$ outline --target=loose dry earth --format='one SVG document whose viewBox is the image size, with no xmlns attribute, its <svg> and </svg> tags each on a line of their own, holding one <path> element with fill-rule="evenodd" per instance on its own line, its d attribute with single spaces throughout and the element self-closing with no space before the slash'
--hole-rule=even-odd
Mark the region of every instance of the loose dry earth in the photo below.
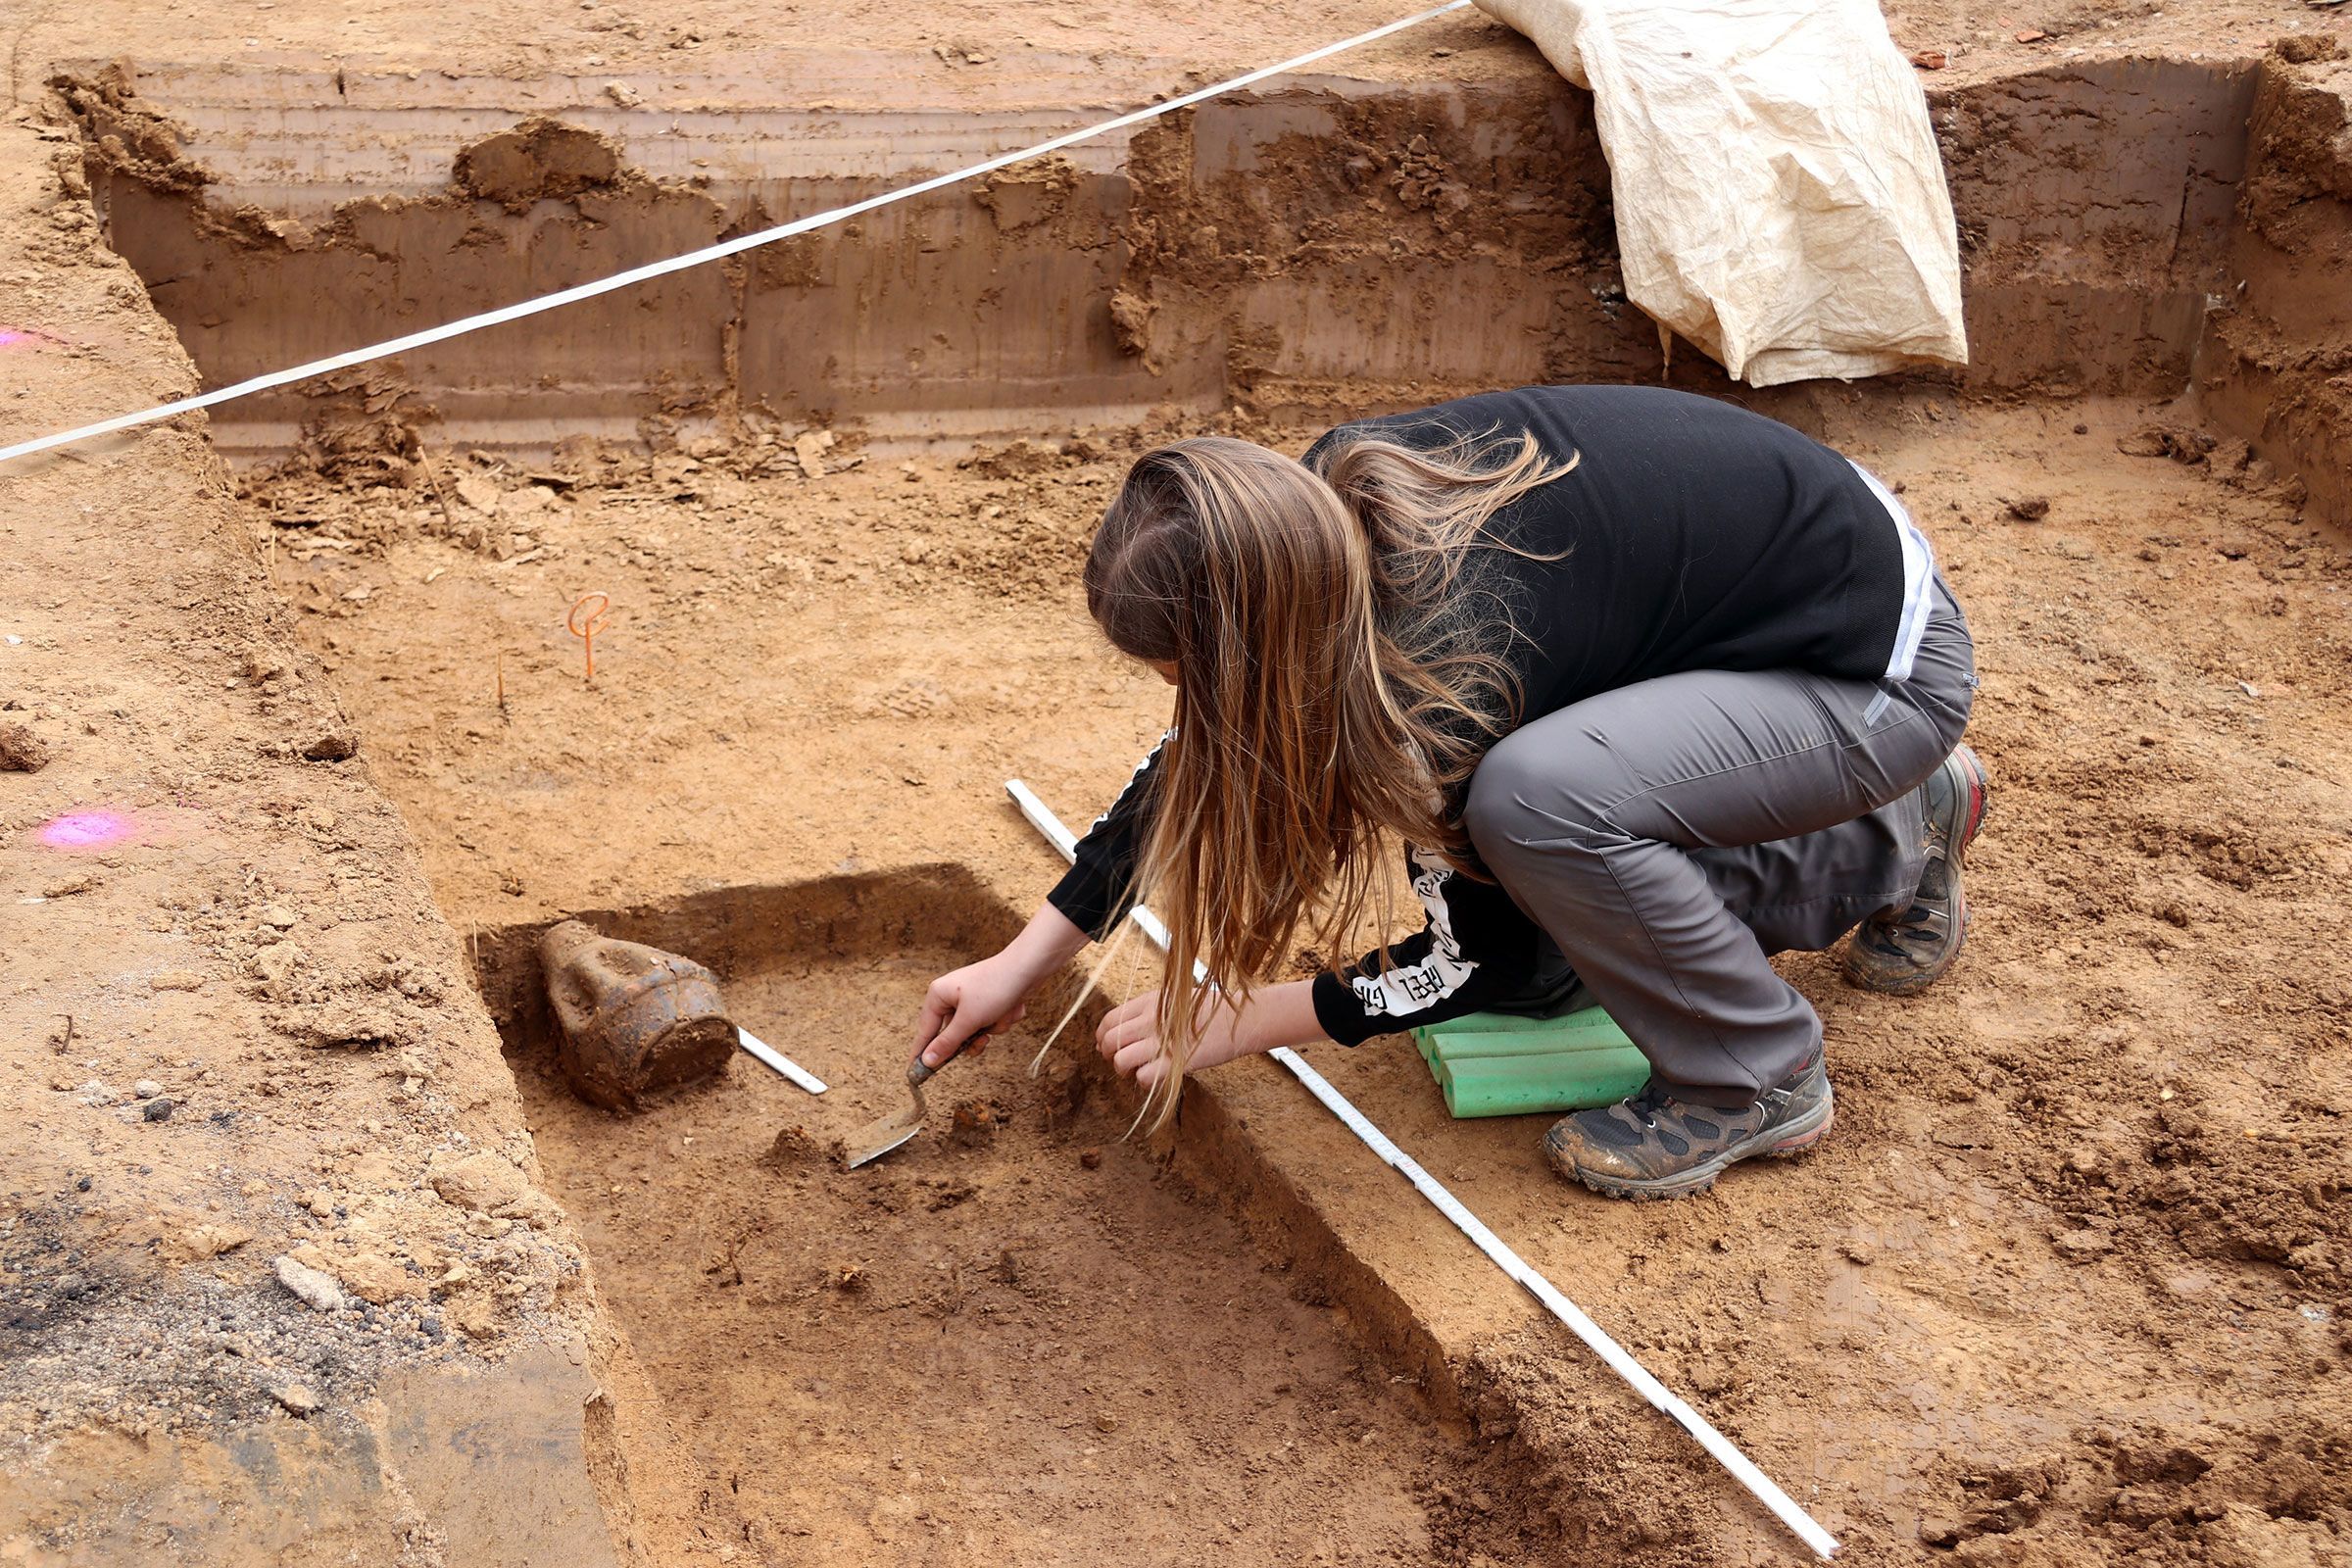
<svg viewBox="0 0 2352 1568">
<path fill-rule="evenodd" d="M 2352 995 L 2337 884 L 2352 868 L 2346 654 L 2352 651 L 2352 558 L 2225 448 L 2189 465 L 2138 452 L 2178 416 L 2125 405 L 2011 409 L 1855 395 L 1831 407 L 1824 432 L 1906 486 L 1977 625 L 1986 683 L 1973 734 L 1996 773 L 1997 812 L 1975 865 L 1979 929 L 1965 969 L 1912 1004 L 1857 997 L 1817 958 L 1791 964 L 1829 1017 L 1843 1118 L 1834 1143 L 1803 1165 L 1741 1174 L 1706 1203 L 1657 1210 L 1611 1206 L 1560 1187 L 1534 1156 L 1539 1120 L 1448 1124 L 1413 1053 L 1394 1042 L 1338 1056 L 1326 1069 L 1607 1321 L 1862 1541 L 2094 1537 L 2102 1549 L 2241 1538 L 2258 1560 L 2327 1559 L 2343 1526 L 2347 1250 L 2343 1009 Z M 873 464 L 815 481 L 760 474 L 760 451 L 542 470 L 560 498 L 529 511 L 536 559 L 510 565 L 452 541 L 431 503 L 280 477 L 254 492 L 288 547 L 278 577 L 338 674 L 453 914 L 488 927 L 731 883 L 767 864 L 850 871 L 929 855 L 1016 860 L 1026 829 L 994 803 L 1000 778 L 1024 771 L 1073 817 L 1094 808 L 1164 721 L 1165 695 L 1101 651 L 1074 596 L 1074 562 L 1124 455 L 1082 442 L 951 463 Z M 1647 1527 L 1672 1540 L 1708 1487 L 1672 1435 L 1581 1418 L 1593 1369 L 1549 1327 L 1490 1344 L 1471 1377 L 1513 1421 L 1606 1473 L 1642 1453 L 1640 1496 L 1679 1499 Z M 854 1048 L 826 1021 L 787 1032 L 860 1089 L 803 1116 L 827 1137 L 883 1108 L 924 966 L 877 950 Z M 572 590 L 594 585 L 623 607 L 589 686 L 560 621 Z M 1653 1511 L 1616 1480 L 1578 1498 L 1560 1527 L 1592 1544 Z M 1401 1200 L 1385 1178 L 1331 1174 L 1319 1200 L 1381 1224 Z M 1004 1059 L 958 1071 L 959 1091 L 999 1097 L 1020 1081 Z M 1033 900 L 1053 874 L 1041 846 L 1007 888 Z M 1451 1274 L 1481 1267 L 1456 1244 L 1414 1268 Z M 1009 1419 L 1024 1397 L 982 1395 L 977 1425 Z M 781 1194 L 754 1205 L 775 1227 L 800 1207 Z M 508 650 L 505 712 L 488 687 L 499 648 Z M 889 1341 L 826 1364 L 890 1363 Z M 1307 432 L 1255 432 L 1296 449 Z"/>
<path fill-rule="evenodd" d="M 1165 717 L 1165 691 L 1107 656 L 1077 604 L 1075 564 L 1123 465 L 1152 440 L 1213 426 L 1298 451 L 1327 414 L 1406 390 L 1389 359 L 1349 379 L 1224 301 L 1312 274 L 1287 309 L 1384 321 L 1383 247 L 1419 270 L 1395 309 L 1442 320 L 1455 275 L 1497 297 L 1560 265 L 1609 271 L 1591 189 L 1522 211 L 1531 249 L 1418 199 L 1472 143 L 1419 149 L 1363 197 L 1317 184 L 1319 135 L 1364 150 L 1413 120 L 1389 104 L 1286 140 L 1285 202 L 1332 204 L 1311 223 L 1201 183 L 1182 136 L 1137 142 L 1138 213 L 1013 189 L 974 218 L 1004 247 L 1080 236 L 1086 278 L 1152 295 L 1147 327 L 1034 384 L 1099 410 L 1130 363 L 1208 366 L 1227 380 L 1122 417 L 1045 420 L 1026 441 L 932 446 L 748 397 L 737 346 L 678 340 L 725 370 L 625 440 L 457 441 L 396 377 L 320 398 L 299 449 L 228 475 L 195 433 L 169 429 L 0 477 L 0 867 L 1 1097 L 21 1131 L 0 1159 L 0 1561 L 1496 1561 L 1789 1562 L 1798 1548 L 1265 1062 L 1206 1076 L 1168 1148 L 1121 1143 L 1125 1099 L 1069 1051 L 1029 1081 L 1030 1038 L 950 1070 L 926 1137 L 873 1171 L 839 1174 L 810 1150 L 894 1102 L 906 1024 L 927 974 L 1002 937 L 1056 864 L 1001 799 L 1016 773 L 1076 821 L 1109 795 Z M 1808 390 L 1758 401 L 1901 482 L 1973 617 L 1985 683 L 1972 736 L 1994 772 L 1995 811 L 1971 871 L 1978 925 L 1962 968 L 1914 1004 L 1854 995 L 1821 958 L 1789 963 L 1828 1019 L 1841 1124 L 1822 1150 L 1674 1206 L 1606 1205 L 1547 1175 L 1532 1119 L 1451 1124 L 1408 1048 L 1316 1053 L 1333 1080 L 1870 1561 L 2322 1564 L 2352 1558 L 2352 1053 L 2351 549 L 2327 517 L 2342 476 L 2290 465 L 2340 440 L 2344 181 L 2325 116 L 2346 68 L 2316 53 L 2252 85 L 2263 39 L 2342 31 L 2328 13 L 2285 4 L 2021 15 L 1938 6 L 1894 19 L 1906 46 L 1955 41 L 1947 139 L 1991 380 Z M 97 70 L 131 40 L 179 65 L 259 51 L 381 85 L 415 65 L 527 84 L 553 72 L 648 81 L 697 52 L 769 61 L 805 23 L 708 4 L 654 24 L 604 7 L 330 17 L 311 7 L 146 12 L 36 9 L 12 36 L 17 118 L 0 128 L 0 329 L 22 319 L 0 440 L 167 396 L 193 376 L 147 290 L 203 354 L 226 347 L 169 274 L 136 275 L 99 243 L 85 169 L 128 246 L 132 212 L 258 307 L 301 295 L 334 321 L 349 234 L 211 226 L 169 141 L 83 153 L 83 133 L 151 121 Z M 836 1085 L 812 1102 L 749 1063 L 640 1119 L 612 1119 L 552 1088 L 525 952 L 540 924 L 574 912 L 710 959 L 749 1023 Z M 2022 107 L 2120 91 L 2160 126 L 2191 102 L 2209 141 L 2257 117 L 2276 159 L 2242 196 L 2210 147 L 2155 174 L 2040 295 L 2063 195 L 2109 152 L 2060 138 L 2046 179 Z M 989 103 L 1019 88 L 1001 5 L 855 14 L 874 51 L 920 49 L 905 102 Z M 1478 20 L 1362 62 L 1367 81 L 1512 81 L 1544 118 L 1541 62 Z M 1547 329 L 1497 328 L 1536 373 L 1651 374 L 1605 297 L 1570 280 Z M 858 331 L 923 374 L 893 331 L 935 274 L 979 293 L 1029 255 L 974 245 L 933 275 L 912 228 L 863 281 Z M 1386 20 L 1351 3 L 1257 16 L 1179 61 L 1111 56 L 1156 83 Z M 1139 15 L 1109 7 L 1019 17 L 1059 62 L 1135 37 Z M 500 203 L 444 191 L 387 215 L 503 234 Z M 591 682 L 564 616 L 589 591 L 612 601 Z M 42 835 L 64 812 L 116 811 L 122 837 L 60 848 Z M 1563 120 L 1513 170 L 1597 156 Z M 544 231 L 596 243 L 592 188 Z M 2163 56 L 2073 71 L 2078 39 Z M 2264 305 L 2198 324 L 2242 274 Z M 620 337 L 564 346 L 610 377 Z M 761 283 L 791 302 L 824 294 L 799 273 Z M 620 179 L 657 214 L 686 198 Z"/>
<path fill-rule="evenodd" d="M 890 944 L 738 976 L 728 995 L 737 1015 L 837 1085 L 822 1105 L 747 1061 L 726 1082 L 627 1121 L 590 1109 L 546 1075 L 526 1080 L 525 1104 L 556 1194 L 575 1216 L 640 1355 L 678 1416 L 694 1424 L 707 1485 L 736 1498 L 747 1544 L 763 1559 L 832 1563 L 1174 1562 L 1422 1563 L 1460 1537 L 1439 1489 L 1475 1490 L 1456 1448 L 1350 1340 L 1333 1305 L 1295 1301 L 1281 1272 L 1122 1133 L 1129 1117 L 1066 1066 L 1037 1083 L 1008 1069 L 1038 1044 L 1023 1031 L 936 1106 L 926 1139 L 876 1167 L 840 1172 L 815 1132 L 897 1109 L 906 1090 L 874 1065 L 899 1054 L 906 997 L 958 957 L 955 949 Z"/>
</svg>

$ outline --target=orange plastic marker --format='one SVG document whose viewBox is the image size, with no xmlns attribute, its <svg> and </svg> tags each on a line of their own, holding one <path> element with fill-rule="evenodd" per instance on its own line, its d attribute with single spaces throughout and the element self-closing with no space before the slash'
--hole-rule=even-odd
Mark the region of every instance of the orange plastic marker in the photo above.
<svg viewBox="0 0 2352 1568">
<path fill-rule="evenodd" d="M 567 630 L 583 641 L 585 658 L 585 679 L 592 681 L 594 674 L 593 639 L 606 625 L 611 602 L 608 595 L 599 591 L 582 595 L 572 606 L 566 620 Z"/>
</svg>

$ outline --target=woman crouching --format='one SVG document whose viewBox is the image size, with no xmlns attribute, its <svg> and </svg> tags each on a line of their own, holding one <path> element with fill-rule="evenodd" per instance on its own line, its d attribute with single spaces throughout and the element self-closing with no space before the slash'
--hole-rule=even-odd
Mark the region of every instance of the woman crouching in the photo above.
<svg viewBox="0 0 2352 1568">
<path fill-rule="evenodd" d="M 1278 1046 L 1364 1040 L 1477 1010 L 1545 1013 L 1586 998 L 1603 1006 L 1648 1058 L 1651 1081 L 1624 1102 L 1561 1117 L 1544 1140 L 1555 1169 L 1612 1197 L 1674 1197 L 1703 1191 L 1735 1161 L 1809 1148 L 1833 1120 L 1819 1015 L 1767 961 L 1772 953 L 1846 943 L 1844 975 L 1871 991 L 1911 994 L 1948 970 L 1967 932 L 1961 859 L 1984 813 L 1986 778 L 1961 737 L 1976 688 L 1970 633 L 1923 536 L 1878 479 L 1798 431 L 1727 404 L 1664 389 L 1595 386 L 1498 392 L 1336 428 L 1296 461 L 1238 439 L 1182 440 L 1136 462 L 1098 531 L 1084 574 L 1090 612 L 1117 651 L 1153 666 L 1175 689 L 1174 720 L 1023 932 L 1001 953 L 934 981 L 917 1025 L 917 1050 L 934 1065 L 1019 1011 L 1034 987 L 1147 901 L 1172 934 L 1166 985 L 1107 1014 L 1097 1042 L 1164 1122 L 1186 1074 Z M 1299 945 L 1340 953 L 1382 903 L 1381 845 L 1400 839 L 1427 921 L 1419 933 L 1307 981 L 1266 981 Z M 1197 957 L 1223 985 L 1195 987 Z"/>
</svg>

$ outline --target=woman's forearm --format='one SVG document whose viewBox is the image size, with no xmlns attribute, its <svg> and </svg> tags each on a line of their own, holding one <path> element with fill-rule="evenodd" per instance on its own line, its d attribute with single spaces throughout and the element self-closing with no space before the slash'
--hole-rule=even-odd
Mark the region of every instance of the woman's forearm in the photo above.
<svg viewBox="0 0 2352 1568">
<path fill-rule="evenodd" d="M 1312 998 L 1312 981 L 1300 980 L 1257 988 L 1251 995 L 1238 1032 L 1245 1054 L 1325 1041 L 1329 1038 L 1318 1020 Z"/>
<path fill-rule="evenodd" d="M 1092 938 L 1050 903 L 1044 905 L 1016 937 L 1004 949 L 1002 956 L 1013 965 L 1024 980 L 1023 990 L 1031 989 L 1063 967 L 1087 946 Z"/>
</svg>

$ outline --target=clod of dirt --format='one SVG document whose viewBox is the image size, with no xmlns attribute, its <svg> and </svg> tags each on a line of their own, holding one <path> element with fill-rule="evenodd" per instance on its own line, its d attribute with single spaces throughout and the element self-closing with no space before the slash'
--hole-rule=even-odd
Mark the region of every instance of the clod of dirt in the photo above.
<svg viewBox="0 0 2352 1568">
<path fill-rule="evenodd" d="M 1089 1170 L 1097 1169 L 1102 1165 L 1102 1155 L 1101 1149 L 1090 1148 L 1081 1152 L 1078 1158 L 1082 1167 Z"/>
<path fill-rule="evenodd" d="M 2010 517 L 2023 521 L 2037 521 L 2047 516 L 2051 507 L 2048 498 L 2041 496 L 2030 496 L 2010 500 L 2006 505 Z"/>
<path fill-rule="evenodd" d="M 948 1140 L 954 1148 L 981 1148 L 991 1142 L 1006 1120 L 1004 1112 L 995 1102 L 985 1099 L 966 1099 L 954 1107 Z"/>
<path fill-rule="evenodd" d="M 357 730 L 344 721 L 336 720 L 327 724 L 302 745 L 300 754 L 307 760 L 318 761 L 337 761 L 349 760 L 359 754 L 360 742 Z"/>
<path fill-rule="evenodd" d="M 805 476 L 812 479 L 824 477 L 828 469 L 825 456 L 836 443 L 836 437 L 831 430 L 811 430 L 796 436 L 793 441 L 793 454 Z"/>
<path fill-rule="evenodd" d="M 385 1009 L 338 1002 L 323 1006 L 293 1030 L 305 1043 L 318 1049 L 371 1050 L 388 1048 L 400 1044 L 402 1033 L 399 1022 Z"/>
<path fill-rule="evenodd" d="M 1062 213 L 1081 180 L 1078 172 L 1068 159 L 1057 155 L 1022 164 L 987 176 L 973 198 L 989 213 L 1000 232 L 1012 233 L 1052 220 Z"/>
<path fill-rule="evenodd" d="M 822 1163 L 827 1159 L 829 1152 L 824 1144 L 802 1125 L 792 1124 L 777 1132 L 762 1161 L 771 1166 L 785 1167 Z"/>
<path fill-rule="evenodd" d="M 865 1286 L 867 1275 L 863 1265 L 855 1263 L 837 1263 L 826 1269 L 826 1283 L 835 1289 L 846 1292 L 859 1291 Z"/>
<path fill-rule="evenodd" d="M 2215 437 L 2187 427 L 2160 423 L 2143 426 L 2118 441 L 2118 450 L 2125 455 L 2146 457 L 2168 457 L 2184 465 L 2201 462 L 2218 445 Z"/>
<path fill-rule="evenodd" d="M 1145 354 L 1149 346 L 1151 321 L 1156 308 L 1154 303 L 1126 290 L 1119 290 L 1112 295 L 1108 307 L 1115 341 L 1123 354 L 1139 357 Z"/>
<path fill-rule="evenodd" d="M 2329 34 L 2317 35 L 2291 35 L 2278 39 L 2273 45 L 2273 52 L 2278 58 L 2290 64 L 2312 64 L 2341 58 L 2345 51 L 2340 40 Z"/>
<path fill-rule="evenodd" d="M 493 1154 L 478 1152 L 445 1159 L 436 1157 L 427 1179 L 438 1196 L 455 1206 L 478 1212 L 504 1207 L 519 1201 L 529 1186 L 521 1172 L 510 1163 Z"/>
<path fill-rule="evenodd" d="M 462 150 L 456 161 L 452 177 L 461 189 L 478 199 L 497 201 L 513 214 L 524 214 L 537 200 L 564 200 L 588 190 L 610 187 L 620 181 L 623 167 L 616 147 L 601 134 L 546 117 L 531 117 L 511 129 L 489 136 Z"/>
<path fill-rule="evenodd" d="M 306 1417 L 319 1409 L 322 1404 L 318 1395 L 306 1384 L 295 1382 L 273 1387 L 270 1391 L 271 1396 L 282 1406 L 294 1415 Z"/>
<path fill-rule="evenodd" d="M 24 722 L 0 723 L 0 771 L 34 773 L 49 764 L 52 756 L 50 747 Z"/>
</svg>

